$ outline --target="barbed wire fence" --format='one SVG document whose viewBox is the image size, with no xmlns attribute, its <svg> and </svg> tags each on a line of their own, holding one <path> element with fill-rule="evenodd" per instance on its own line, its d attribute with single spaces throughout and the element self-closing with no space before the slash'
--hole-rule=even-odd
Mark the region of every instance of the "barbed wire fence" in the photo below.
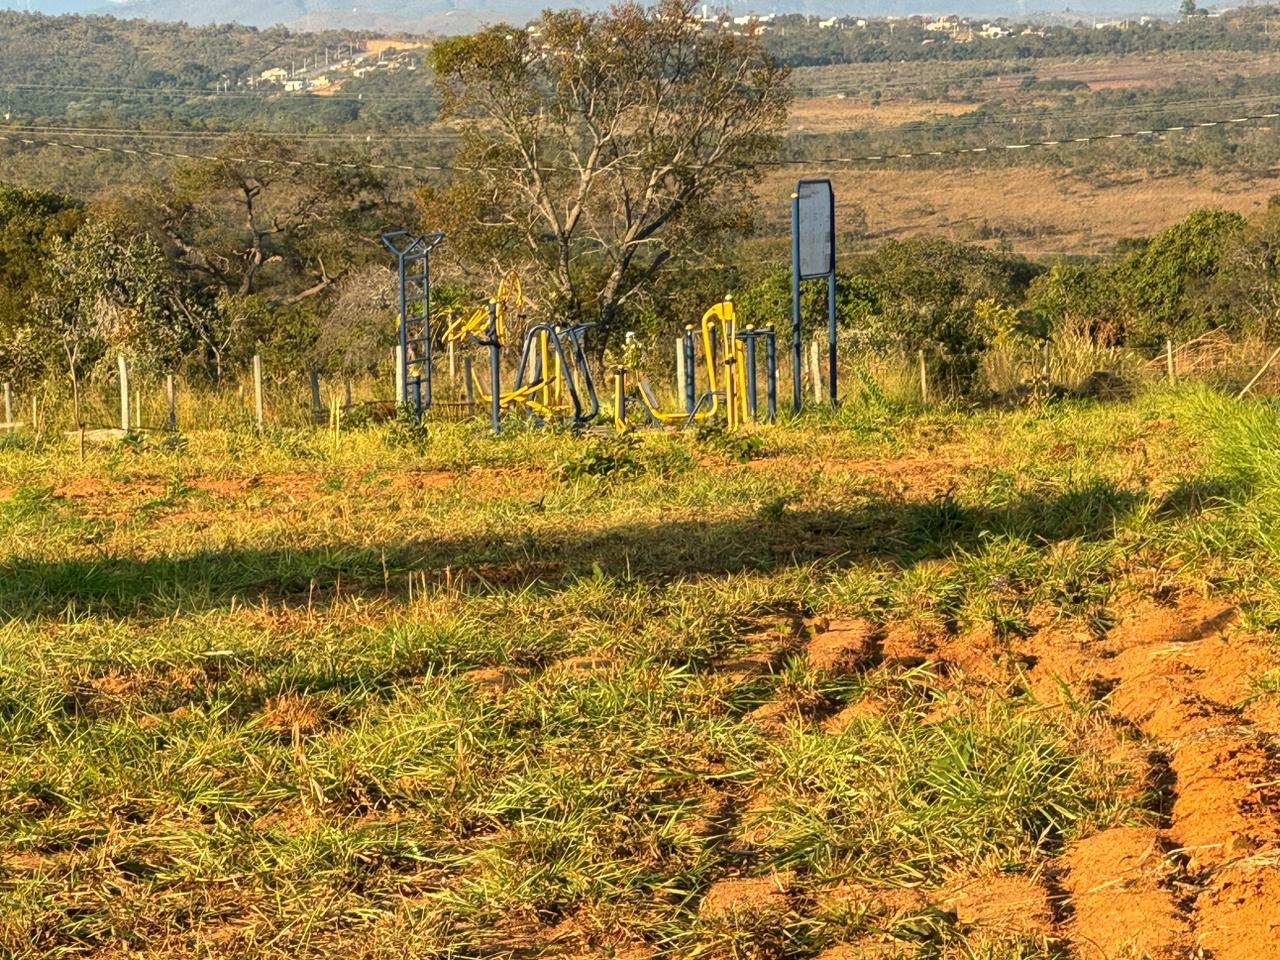
<svg viewBox="0 0 1280 960">
<path fill-rule="evenodd" d="M 350 426 L 392 419 L 396 415 L 393 358 L 361 376 L 315 368 L 276 370 L 257 352 L 217 387 L 202 376 L 138 371 L 122 356 L 104 365 L 81 386 L 81 422 L 77 424 L 69 377 L 30 384 L 0 383 L 0 435 L 24 431 L 73 436 L 83 431 L 96 439 L 222 429 L 266 432 L 328 427 L 337 417 Z M 1214 330 L 1192 339 L 1146 349 L 1105 346 L 1065 337 L 1000 346 L 978 356 L 977 384 L 961 385 L 946 374 L 952 357 L 934 344 L 875 352 L 857 349 L 848 338 L 840 342 L 839 362 L 841 402 L 855 408 L 884 401 L 921 409 L 958 402 L 1010 407 L 1040 400 L 1074 397 L 1106 401 L 1125 398 L 1156 383 L 1199 383 L 1230 393 L 1280 394 L 1280 370 L 1274 345 L 1231 337 L 1225 330 Z M 434 369 L 437 397 L 428 421 L 484 418 L 487 382 L 466 383 L 463 351 L 440 350 Z M 644 367 L 655 394 L 675 405 L 683 394 L 681 361 L 674 338 L 662 337 L 648 349 Z M 825 334 L 808 340 L 802 353 L 802 390 L 810 409 L 827 406 L 823 391 L 828 376 Z M 592 362 L 593 374 L 604 408 L 610 408 L 609 364 Z M 789 396 L 794 376 L 784 360 L 777 371 L 779 396 Z M 511 350 L 503 366 L 506 385 L 515 377 Z M 779 346 L 780 359 L 790 354 Z"/>
</svg>

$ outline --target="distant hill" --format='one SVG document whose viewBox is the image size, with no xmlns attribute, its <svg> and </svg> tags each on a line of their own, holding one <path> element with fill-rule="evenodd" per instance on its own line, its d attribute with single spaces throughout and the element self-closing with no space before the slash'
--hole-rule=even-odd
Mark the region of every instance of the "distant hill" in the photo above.
<svg viewBox="0 0 1280 960">
<path fill-rule="evenodd" d="M 541 0 L 277 0 L 125 0 L 104 3 L 100 0 L 0 0 L 0 7 L 56 14 L 93 13 L 161 21 L 180 21 L 195 25 L 232 22 L 261 28 L 279 24 L 302 30 L 353 29 L 445 33 L 468 32 L 483 24 L 501 21 L 523 23 L 538 15 L 544 7 L 605 7 L 607 0 L 545 2 Z M 735 13 L 804 13 L 823 16 L 881 16 L 948 12 L 967 16 L 998 17 L 1124 16 L 1141 14 L 1168 15 L 1176 13 L 1179 0 L 1070 0 L 1054 7 L 1041 0 L 803 0 L 741 0 L 728 6 Z M 721 9 L 725 4 L 709 3 L 710 9 Z"/>
</svg>

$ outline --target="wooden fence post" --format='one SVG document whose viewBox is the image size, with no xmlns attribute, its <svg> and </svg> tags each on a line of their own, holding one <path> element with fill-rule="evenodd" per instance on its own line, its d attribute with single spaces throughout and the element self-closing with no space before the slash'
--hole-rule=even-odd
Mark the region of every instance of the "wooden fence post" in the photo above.
<svg viewBox="0 0 1280 960">
<path fill-rule="evenodd" d="M 449 378 L 451 386 L 456 384 L 456 365 L 455 342 L 450 340 L 447 346 L 448 364 Z"/>
<path fill-rule="evenodd" d="M 258 429 L 262 430 L 264 426 L 263 380 L 262 358 L 260 352 L 255 352 L 253 359 L 253 383 L 256 421 Z"/>
<path fill-rule="evenodd" d="M 128 368 L 127 361 L 123 354 L 118 354 L 118 373 L 119 381 L 121 429 L 127 434 L 132 431 Z"/>
<path fill-rule="evenodd" d="M 471 353 L 469 352 L 464 355 L 463 362 L 463 370 L 465 394 L 465 398 L 469 413 L 473 416 L 476 412 L 474 392 L 473 363 Z"/>
<path fill-rule="evenodd" d="M 312 422 L 319 423 L 323 414 L 323 410 L 321 398 L 319 377 L 318 372 L 314 366 L 308 367 L 308 375 L 310 387 Z"/>
<path fill-rule="evenodd" d="M 922 402 L 926 404 L 929 402 L 929 395 L 927 371 L 925 352 L 923 348 L 918 350 L 918 358 L 919 378 Z"/>
<path fill-rule="evenodd" d="M 1167 379 L 1172 382 L 1176 379 L 1174 353 L 1171 338 L 1166 338 L 1165 342 L 1166 364 Z"/>
<path fill-rule="evenodd" d="M 7 425 L 12 424 L 13 420 L 12 411 L 12 399 L 11 386 L 10 382 L 6 381 L 3 386 L 3 395 L 5 422 Z"/>
<path fill-rule="evenodd" d="M 166 386 L 167 420 L 169 432 L 177 432 L 176 403 L 176 395 L 175 378 L 171 373 L 166 376 Z"/>
<path fill-rule="evenodd" d="M 397 343 L 393 351 L 395 378 L 395 396 L 394 400 L 397 407 L 405 401 L 405 374 L 403 358 L 403 347 Z"/>
<path fill-rule="evenodd" d="M 816 339 L 811 343 L 810 358 L 810 374 L 812 385 L 814 404 L 821 404 L 823 397 L 821 371 L 820 364 L 820 344 Z"/>
<path fill-rule="evenodd" d="M 686 373 L 685 368 L 684 341 L 682 337 L 677 337 L 675 341 L 675 365 L 676 373 L 675 378 L 677 403 L 677 407 L 683 403 L 685 394 L 685 381 Z"/>
</svg>

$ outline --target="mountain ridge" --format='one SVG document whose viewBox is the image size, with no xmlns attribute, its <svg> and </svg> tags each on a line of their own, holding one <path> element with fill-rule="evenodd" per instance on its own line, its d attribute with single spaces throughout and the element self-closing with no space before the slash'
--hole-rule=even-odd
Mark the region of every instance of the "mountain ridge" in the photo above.
<svg viewBox="0 0 1280 960">
<path fill-rule="evenodd" d="M 51 14 L 110 15 L 118 18 L 187 23 L 194 26 L 231 23 L 261 28 L 281 25 L 297 30 L 356 29 L 395 32 L 454 34 L 473 31 L 483 24 L 499 22 L 524 23 L 536 17 L 547 4 L 536 0 L 505 0 L 495 3 L 473 4 L 451 0 L 265 0 L 248 5 L 240 0 L 121 0 L 104 4 L 101 0 L 0 0 L 0 8 Z M 728 8 L 736 15 L 772 13 L 870 17 L 937 14 L 1037 20 L 1148 15 L 1167 16 L 1177 13 L 1177 0 L 1160 0 L 1136 9 L 1131 0 L 1076 0 L 1056 9 L 1033 9 L 1023 0 L 870 0 L 850 3 L 843 0 L 763 0 L 759 3 L 737 3 Z M 598 9 L 609 6 L 607 0 L 554 4 L 558 6 Z M 720 10 L 722 5 L 709 4 L 709 9 Z"/>
</svg>

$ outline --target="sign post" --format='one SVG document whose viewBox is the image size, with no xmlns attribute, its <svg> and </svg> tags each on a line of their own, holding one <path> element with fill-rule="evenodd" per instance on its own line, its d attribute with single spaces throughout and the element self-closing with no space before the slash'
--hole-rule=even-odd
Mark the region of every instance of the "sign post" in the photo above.
<svg viewBox="0 0 1280 960">
<path fill-rule="evenodd" d="M 792 327 L 793 412 L 799 413 L 803 405 L 802 372 L 804 364 L 802 340 L 801 281 L 826 278 L 827 282 L 828 370 L 828 389 L 830 402 L 835 406 L 837 399 L 836 273 L 834 195 L 830 180 L 800 180 L 792 197 Z"/>
</svg>

